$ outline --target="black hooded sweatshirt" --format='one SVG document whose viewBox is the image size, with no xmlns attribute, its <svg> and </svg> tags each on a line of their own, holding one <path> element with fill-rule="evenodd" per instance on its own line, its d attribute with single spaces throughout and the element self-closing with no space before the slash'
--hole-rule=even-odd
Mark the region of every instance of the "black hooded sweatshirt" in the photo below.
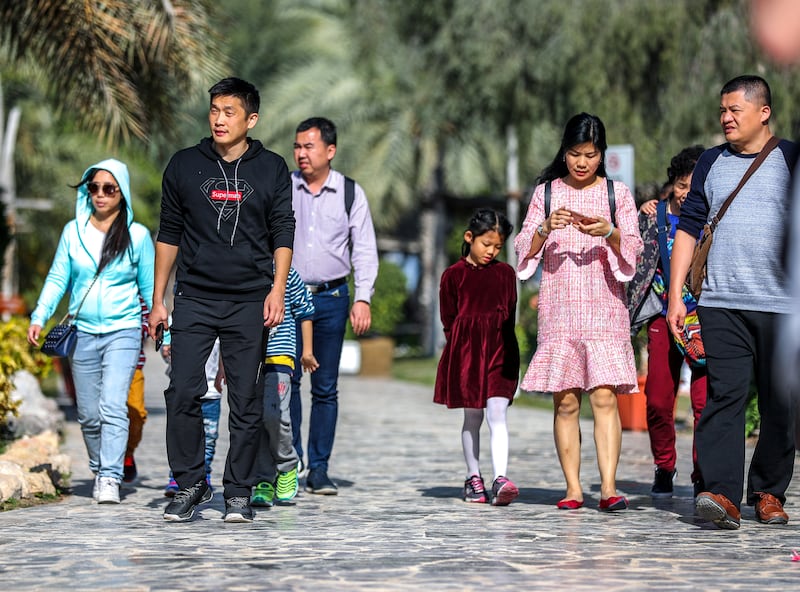
<svg viewBox="0 0 800 592">
<path fill-rule="evenodd" d="M 264 148 L 260 141 L 248 139 L 249 149 L 238 159 L 228 164 L 216 152 L 211 138 L 204 138 L 198 145 L 177 152 L 167 165 L 163 178 L 160 223 L 157 241 L 180 247 L 177 259 L 176 294 L 217 300 L 250 301 L 263 300 L 271 287 L 273 279 L 273 252 L 280 247 L 293 248 L 295 222 L 292 208 L 291 183 L 287 166 L 282 157 Z"/>
</svg>

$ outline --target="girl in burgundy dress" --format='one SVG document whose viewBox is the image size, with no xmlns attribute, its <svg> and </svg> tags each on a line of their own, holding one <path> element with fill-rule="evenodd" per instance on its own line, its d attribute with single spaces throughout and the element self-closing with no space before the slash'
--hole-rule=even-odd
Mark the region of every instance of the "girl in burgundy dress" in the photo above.
<svg viewBox="0 0 800 592">
<path fill-rule="evenodd" d="M 594 417 L 594 437 L 601 480 L 599 510 L 627 509 L 628 501 L 617 492 L 615 481 L 621 443 L 621 429 L 616 394 L 638 392 L 634 355 L 629 334 L 630 325 L 624 284 L 634 276 L 637 255 L 642 251 L 643 244 L 638 229 L 636 206 L 630 190 L 620 182 L 608 182 L 603 159 L 607 148 L 604 125 L 596 116 L 581 112 L 567 122 L 559 152 L 542 174 L 534 191 L 524 223 L 515 243 L 519 263 L 518 274 L 524 280 L 531 277 L 541 262 L 543 268 L 539 298 L 537 350 L 521 383 L 524 390 L 553 393 L 555 444 L 566 482 L 566 495 L 556 506 L 561 509 L 578 509 L 584 502 L 579 472 L 581 441 L 579 415 L 582 393 L 588 393 Z M 545 204 L 548 192 L 550 196 L 550 209 Z"/>
<path fill-rule="evenodd" d="M 434 401 L 450 408 L 464 408 L 464 419 L 461 436 L 468 477 L 464 483 L 463 501 L 483 503 L 488 501 L 493 505 L 507 505 L 518 496 L 518 488 L 506 477 L 508 456 L 508 435 L 506 413 L 517 389 L 520 362 L 518 345 L 514 330 L 517 293 L 514 269 L 507 264 L 496 260 L 513 228 L 505 216 L 490 209 L 480 209 L 474 213 L 464 234 L 461 259 L 443 273 L 440 286 L 440 312 L 446 340 L 437 372 Z M 494 478 L 491 491 L 487 492 L 479 469 L 480 431 L 484 416 L 484 408 L 489 427 Z"/>
</svg>

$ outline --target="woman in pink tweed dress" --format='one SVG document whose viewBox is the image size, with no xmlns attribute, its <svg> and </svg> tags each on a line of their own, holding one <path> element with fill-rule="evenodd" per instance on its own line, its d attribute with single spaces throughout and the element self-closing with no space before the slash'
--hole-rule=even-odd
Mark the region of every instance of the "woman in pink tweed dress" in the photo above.
<svg viewBox="0 0 800 592">
<path fill-rule="evenodd" d="M 556 506 L 561 509 L 578 509 L 584 504 L 580 475 L 580 438 L 579 415 L 582 392 L 588 392 L 594 416 L 594 435 L 601 481 L 599 509 L 604 510 L 627 509 L 628 501 L 617 493 L 615 481 L 621 443 L 621 427 L 617 407 L 616 393 L 639 392 L 626 303 L 625 284 L 634 275 L 637 256 L 643 247 L 638 228 L 635 202 L 630 190 L 620 182 L 613 182 L 615 207 L 612 213 L 604 160 L 607 145 L 604 126 L 597 116 L 581 113 L 567 123 L 559 152 L 540 178 L 515 245 L 519 263 L 518 276 L 523 280 L 531 278 L 541 260 L 543 268 L 538 307 L 538 347 L 521 385 L 525 390 L 553 393 L 555 443 L 566 482 L 566 495 Z M 551 199 L 549 216 L 545 215 L 545 185 L 550 184 Z"/>
</svg>

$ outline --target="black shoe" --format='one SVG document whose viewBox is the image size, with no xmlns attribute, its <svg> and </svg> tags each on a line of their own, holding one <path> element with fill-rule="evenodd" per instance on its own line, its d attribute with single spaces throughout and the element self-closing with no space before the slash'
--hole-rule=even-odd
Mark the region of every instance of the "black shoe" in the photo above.
<svg viewBox="0 0 800 592">
<path fill-rule="evenodd" d="M 673 482 L 677 474 L 677 470 L 669 471 L 664 469 L 658 468 L 655 471 L 655 476 L 652 488 L 651 489 L 651 496 L 654 498 L 670 498 L 673 494 Z"/>
<path fill-rule="evenodd" d="M 315 494 L 326 495 L 337 495 L 338 491 L 337 487 L 330 479 L 324 469 L 310 469 L 306 479 L 305 491 Z"/>
<path fill-rule="evenodd" d="M 196 483 L 189 488 L 181 489 L 175 493 L 172 501 L 167 505 L 163 516 L 165 520 L 179 522 L 189 521 L 193 517 L 195 506 L 201 503 L 205 503 L 211 500 L 213 496 L 212 491 L 204 479 Z"/>
<path fill-rule="evenodd" d="M 123 473 L 123 483 L 132 483 L 135 481 L 138 474 L 136 464 L 133 455 L 128 456 L 126 455 L 124 460 Z"/>
<path fill-rule="evenodd" d="M 248 523 L 254 521 L 254 515 L 249 496 L 237 496 L 225 499 L 225 511 L 224 522 L 229 523 Z"/>
</svg>

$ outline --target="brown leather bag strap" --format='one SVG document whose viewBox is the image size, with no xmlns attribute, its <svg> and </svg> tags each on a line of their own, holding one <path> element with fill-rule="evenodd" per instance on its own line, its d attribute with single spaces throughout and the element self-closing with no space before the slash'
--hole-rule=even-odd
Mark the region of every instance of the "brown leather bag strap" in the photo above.
<svg viewBox="0 0 800 592">
<path fill-rule="evenodd" d="M 711 220 L 710 225 L 712 233 L 735 197 L 749 179 L 761 165 L 770 153 L 779 143 L 780 139 L 773 135 L 769 139 L 745 173 L 737 186 L 724 202 L 719 210 Z"/>
</svg>

